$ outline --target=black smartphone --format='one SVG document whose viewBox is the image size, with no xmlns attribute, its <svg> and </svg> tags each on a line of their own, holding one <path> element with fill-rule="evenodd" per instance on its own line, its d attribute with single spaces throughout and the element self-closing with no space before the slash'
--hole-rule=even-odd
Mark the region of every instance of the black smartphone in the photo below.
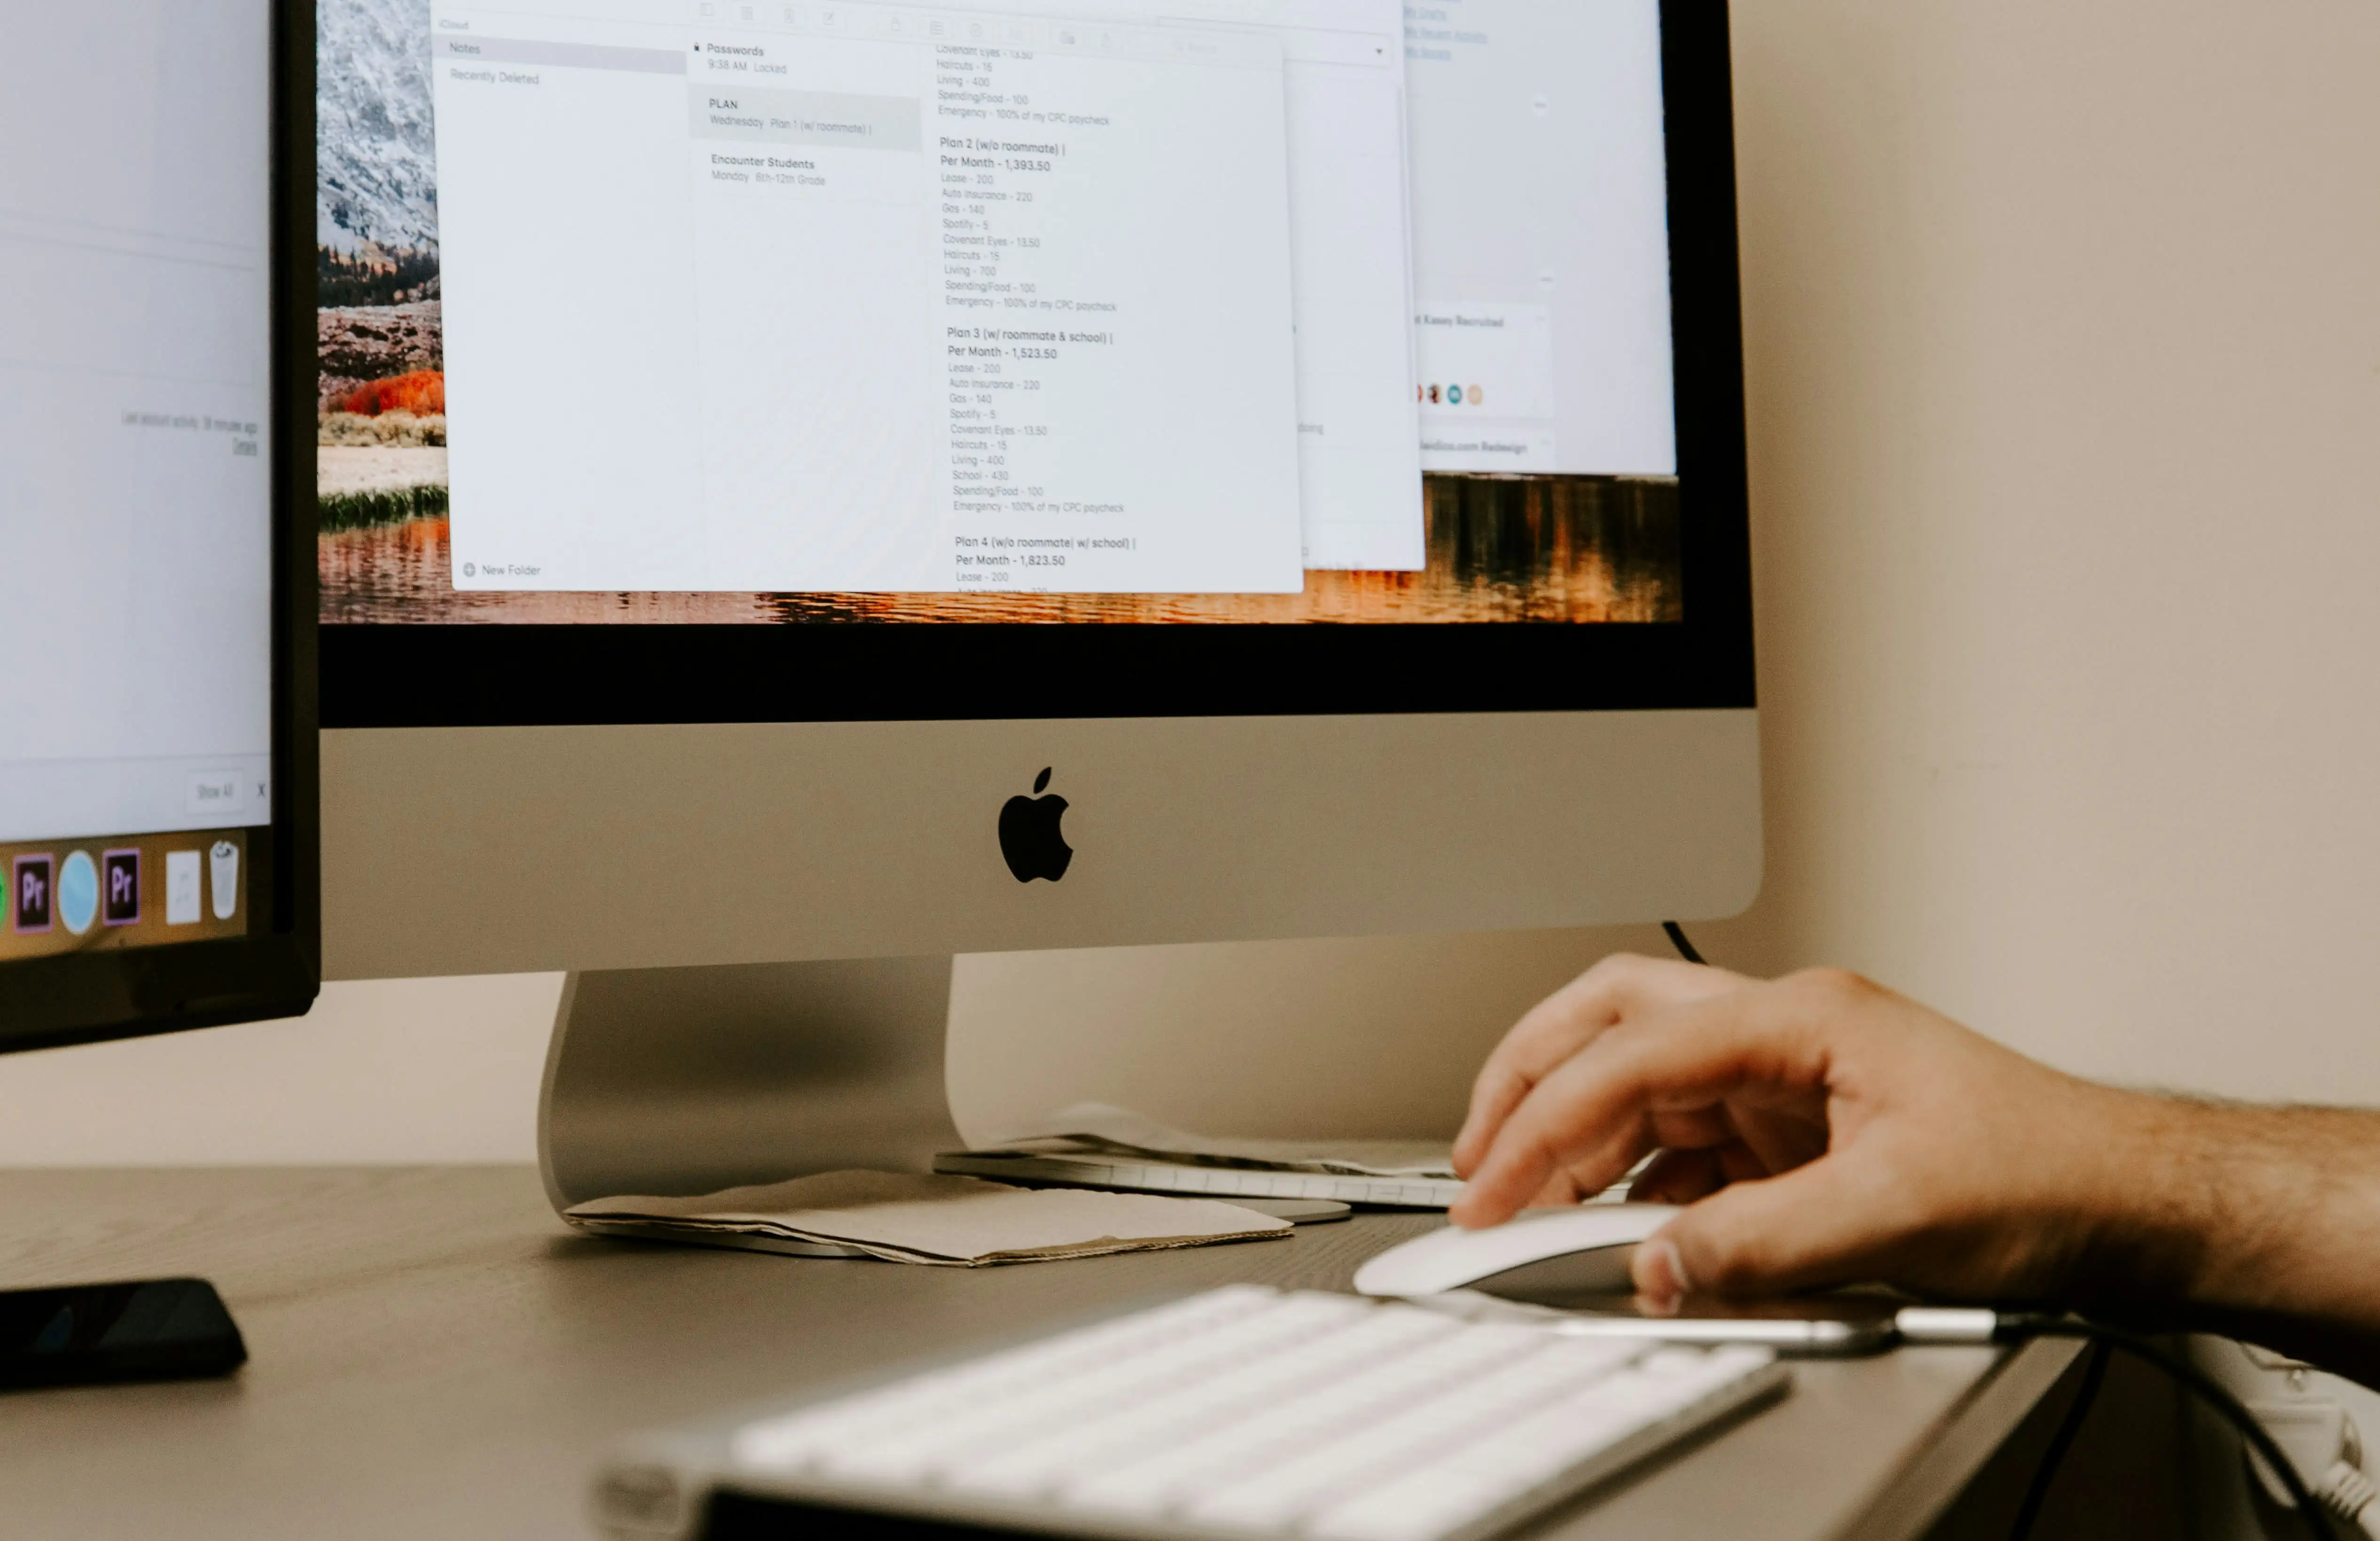
<svg viewBox="0 0 2380 1541">
<path fill-rule="evenodd" d="M 213 1377 L 230 1374 L 245 1363 L 248 1354 L 237 1326 L 214 1288 L 202 1279 L 179 1279 L 0 1292 L 0 1389 Z"/>
</svg>

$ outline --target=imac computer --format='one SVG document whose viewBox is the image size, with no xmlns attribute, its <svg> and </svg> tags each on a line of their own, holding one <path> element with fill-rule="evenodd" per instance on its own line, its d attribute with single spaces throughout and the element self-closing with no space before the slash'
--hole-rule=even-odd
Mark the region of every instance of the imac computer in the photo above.
<svg viewBox="0 0 2380 1541">
<path fill-rule="evenodd" d="M 1733 914 L 1757 891 L 1761 851 L 1728 53 L 1722 0 L 320 0 L 317 80 L 318 483 L 327 972 L 335 977 L 566 969 L 541 1127 L 553 1196 L 685 1192 L 832 1166 L 906 1162 L 949 1138 L 940 1042 L 953 953 L 1572 926 Z"/>
</svg>

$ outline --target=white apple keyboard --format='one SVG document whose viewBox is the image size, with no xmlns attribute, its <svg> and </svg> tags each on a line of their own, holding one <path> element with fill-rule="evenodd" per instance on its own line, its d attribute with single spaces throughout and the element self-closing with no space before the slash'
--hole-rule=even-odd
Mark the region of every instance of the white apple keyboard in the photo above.
<svg viewBox="0 0 2380 1541">
<path fill-rule="evenodd" d="M 1478 1541 L 1533 1516 L 1725 1416 L 1783 1393 L 1790 1375 L 1768 1349 L 1569 1339 L 1533 1326 L 1472 1321 L 1403 1304 L 1246 1285 L 1224 1288 L 992 1354 L 786 1411 L 641 1441 L 609 1466 L 597 1485 L 596 1511 L 613 1535 L 638 1541 L 748 1534 L 859 1518 L 1146 1541 Z"/>
</svg>

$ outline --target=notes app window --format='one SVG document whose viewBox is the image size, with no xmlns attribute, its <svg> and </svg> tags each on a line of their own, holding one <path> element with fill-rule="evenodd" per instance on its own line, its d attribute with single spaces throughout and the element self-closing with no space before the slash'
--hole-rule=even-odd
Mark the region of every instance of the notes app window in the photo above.
<svg viewBox="0 0 2380 1541">
<path fill-rule="evenodd" d="M 1254 24 L 1098 0 L 1064 13 L 855 6 L 703 18 L 676 5 L 589 6 L 583 17 L 442 3 L 433 13 L 455 581 L 459 588 L 1296 592 L 1308 564 L 1421 564 L 1398 8 L 1369 0 L 1283 6 L 1288 21 L 1359 17 L 1362 28 Z"/>
</svg>

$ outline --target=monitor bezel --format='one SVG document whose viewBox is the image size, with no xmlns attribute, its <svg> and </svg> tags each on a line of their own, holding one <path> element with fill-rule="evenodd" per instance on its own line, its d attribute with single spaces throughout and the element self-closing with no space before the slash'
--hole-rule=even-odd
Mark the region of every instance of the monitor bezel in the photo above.
<svg viewBox="0 0 2380 1541">
<path fill-rule="evenodd" d="M 318 994 L 321 975 L 318 673 L 313 499 L 315 413 L 314 152 L 314 0 L 272 0 L 273 91 L 271 222 L 273 631 L 273 813 L 251 894 L 264 925 L 237 939 L 91 952 L 0 964 L 0 1053 L 302 1014 Z"/>
<path fill-rule="evenodd" d="M 1730 72 L 1726 0 L 1661 0 L 1685 620 L 1651 624 L 1117 625 L 1083 626 L 995 624 L 580 625 L 334 625 L 322 627 L 322 724 L 328 728 L 1361 714 L 1744 708 L 1755 705 Z"/>
</svg>

